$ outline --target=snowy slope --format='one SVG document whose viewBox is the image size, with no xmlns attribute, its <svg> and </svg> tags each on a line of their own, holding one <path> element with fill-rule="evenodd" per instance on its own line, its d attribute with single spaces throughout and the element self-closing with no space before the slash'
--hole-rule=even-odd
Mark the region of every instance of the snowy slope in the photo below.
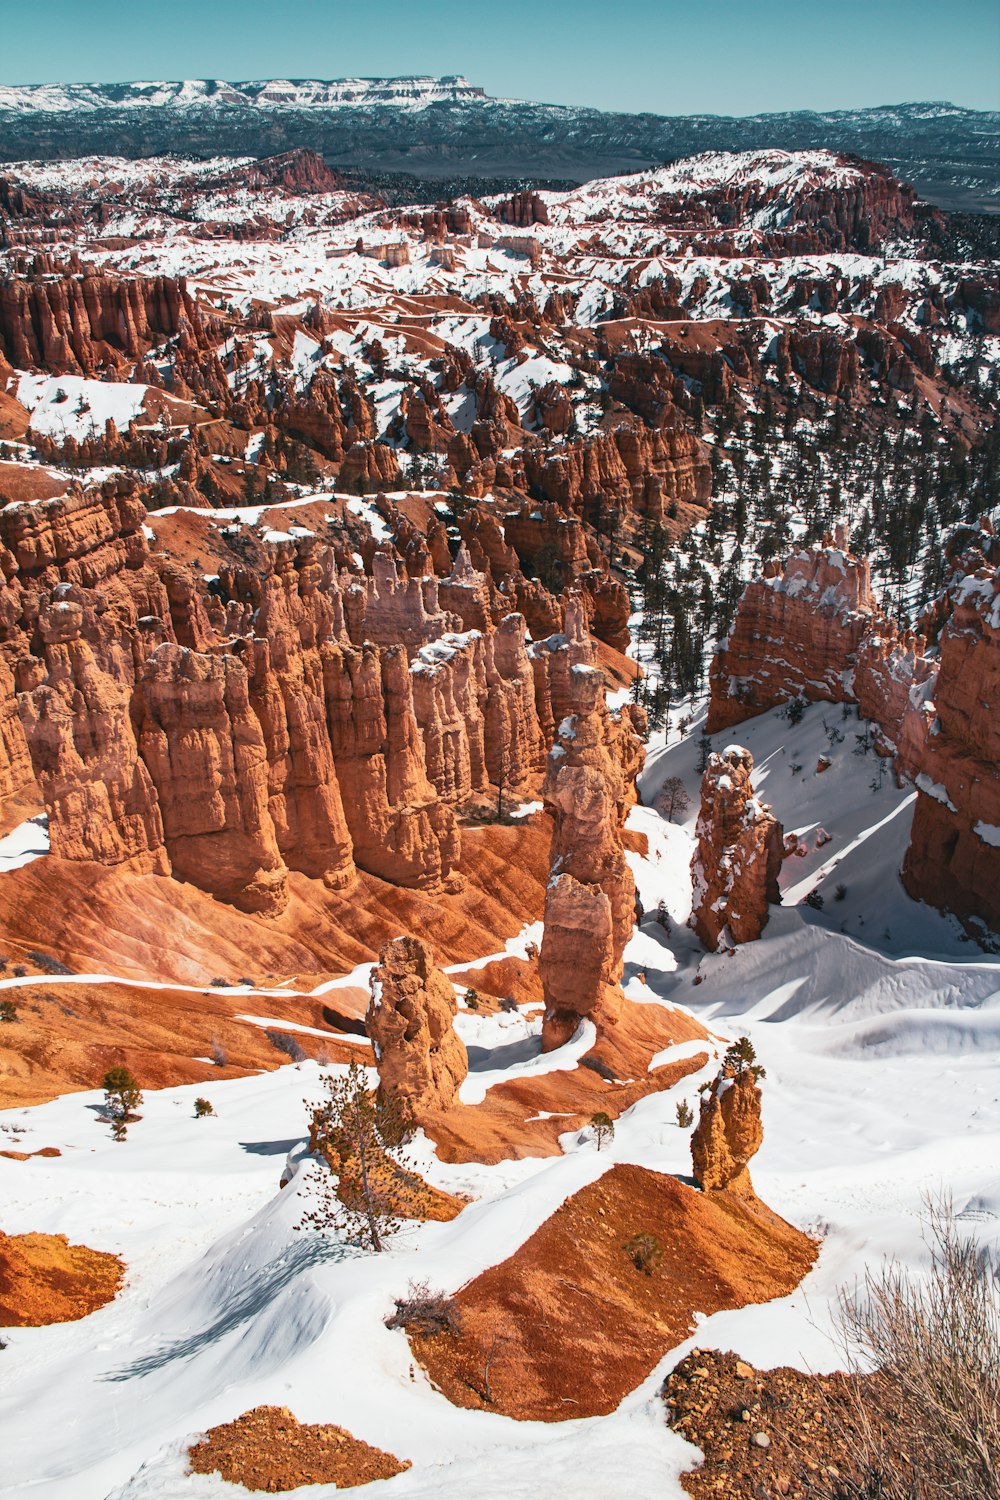
<svg viewBox="0 0 1000 1500">
<path fill-rule="evenodd" d="M 0 1366 L 0 1404 L 6 1433 L 3 1493 L 49 1500 L 176 1500 L 233 1494 L 219 1479 L 184 1477 L 183 1448 L 194 1433 L 264 1401 L 290 1406 L 302 1420 L 335 1421 L 414 1464 L 384 1486 L 388 1495 L 462 1500 L 486 1492 L 514 1500 L 537 1500 L 540 1472 L 551 1500 L 608 1500 L 619 1495 L 626 1452 L 630 1493 L 644 1500 L 683 1500 L 676 1475 L 696 1454 L 663 1423 L 655 1391 L 684 1344 L 611 1417 L 542 1425 L 454 1408 L 411 1367 L 406 1340 L 381 1322 L 412 1277 L 450 1290 L 513 1251 L 564 1198 L 618 1160 L 681 1173 L 689 1170 L 688 1137 L 674 1123 L 677 1098 L 694 1098 L 699 1076 L 633 1107 L 600 1157 L 586 1137 L 564 1136 L 564 1158 L 445 1167 L 423 1143 L 420 1159 L 432 1180 L 476 1199 L 453 1223 L 411 1226 L 382 1258 L 320 1245 L 294 1230 L 308 1187 L 305 1172 L 279 1191 L 280 1172 L 303 1153 L 304 1101 L 318 1090 L 312 1063 L 257 1077 L 150 1093 L 125 1146 L 114 1144 L 96 1114 L 97 1095 L 79 1095 L 0 1115 L 0 1129 L 19 1150 L 60 1145 L 62 1158 L 0 1163 L 6 1229 L 58 1231 L 125 1256 L 130 1272 L 123 1296 L 81 1324 L 12 1332 Z M 791 1221 L 825 1237 L 819 1262 L 799 1291 L 781 1302 L 704 1319 L 691 1342 L 735 1349 L 755 1361 L 826 1369 L 837 1364 L 828 1315 L 837 1288 L 886 1252 L 920 1263 L 922 1196 L 947 1189 L 966 1224 L 994 1241 L 1000 1236 L 1000 1088 L 1000 964 L 971 949 L 947 920 L 909 902 L 895 878 L 909 795 L 888 783 L 872 791 L 874 756 L 854 756 L 849 722 L 843 743 L 830 747 L 822 707 L 811 707 L 798 727 L 771 713 L 718 738 L 750 744 L 759 763 L 761 793 L 807 844 L 820 818 L 832 841 L 784 865 L 787 908 L 775 912 L 762 940 L 728 956 L 706 956 L 686 929 L 693 822 L 669 826 L 648 806 L 634 809 L 629 823 L 649 836 L 649 858 L 632 857 L 647 915 L 627 951 L 626 990 L 634 1000 L 685 1004 L 722 1037 L 748 1031 L 765 1066 L 765 1142 L 752 1170 L 760 1194 Z M 653 745 L 642 785 L 647 802 L 669 774 L 696 793 L 697 726 L 686 739 Z M 500 1077 L 488 1070 L 494 1038 L 484 1018 L 461 1017 L 483 1056 L 470 1087 L 477 1095 Z M 521 1067 L 530 1067 L 537 1012 L 505 1018 Z M 815 911 L 800 904 L 803 891 L 845 883 L 848 895 Z M 878 893 L 891 930 L 860 923 Z M 209 1094 L 219 1117 L 193 1120 L 195 1093 Z M 654 919 L 660 899 L 674 918 L 670 936 Z M 819 751 L 832 751 L 832 769 L 815 774 Z"/>
</svg>

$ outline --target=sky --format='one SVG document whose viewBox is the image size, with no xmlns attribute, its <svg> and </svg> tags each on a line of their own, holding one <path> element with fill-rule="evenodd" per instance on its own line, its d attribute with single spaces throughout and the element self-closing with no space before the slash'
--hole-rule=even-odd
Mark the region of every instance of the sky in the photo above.
<svg viewBox="0 0 1000 1500">
<path fill-rule="evenodd" d="M 661 114 L 742 114 L 802 108 L 828 109 L 941 99 L 975 108 L 1000 109 L 1000 0 L 699 0 L 453 0 L 174 0 L 168 5 L 138 0 L 47 0 L 42 10 L 20 0 L 0 0 L 0 83 L 150 79 L 380 76 L 461 73 L 493 95 Z"/>
</svg>

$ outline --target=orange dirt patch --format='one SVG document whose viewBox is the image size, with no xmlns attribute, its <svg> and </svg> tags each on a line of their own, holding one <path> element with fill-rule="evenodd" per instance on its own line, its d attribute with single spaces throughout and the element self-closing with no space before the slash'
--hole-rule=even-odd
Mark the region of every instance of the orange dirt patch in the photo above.
<svg viewBox="0 0 1000 1500">
<path fill-rule="evenodd" d="M 444 1113 L 423 1119 L 425 1131 L 434 1140 L 441 1160 L 452 1163 L 475 1161 L 490 1163 L 523 1157 L 561 1154 L 558 1138 L 565 1131 L 582 1128 L 598 1110 L 615 1119 L 645 1095 L 674 1087 L 682 1078 L 701 1069 L 710 1058 L 706 1031 L 687 1013 L 652 1004 L 639 1004 L 625 1000 L 614 1026 L 598 1021 L 598 1041 L 576 1068 L 514 1079 L 492 1086 L 481 1105 L 456 1105 Z M 651 1057 L 673 1044 L 705 1038 L 705 1051 L 649 1070 Z"/>
<path fill-rule="evenodd" d="M 125 1265 L 117 1256 L 78 1245 L 70 1245 L 66 1236 L 35 1233 L 9 1236 L 0 1231 L 0 1327 L 34 1327 L 78 1320 L 113 1300 L 120 1288 L 125 1272 Z"/>
<path fill-rule="evenodd" d="M 0 389 L 0 440 L 22 439 L 29 425 L 30 415 L 28 409 L 24 406 L 10 393 Z"/>
<path fill-rule="evenodd" d="M 16 1150 L 0 1150 L 0 1157 L 20 1161 L 25 1161 L 36 1157 L 49 1158 L 61 1157 L 62 1153 L 59 1148 L 47 1147 L 31 1152 L 24 1152 Z"/>
<path fill-rule="evenodd" d="M 189 1448 L 190 1471 L 203 1474 L 218 1472 L 224 1480 L 254 1491 L 281 1492 L 312 1484 L 330 1484 L 346 1489 L 393 1477 L 411 1467 L 410 1462 L 365 1443 L 340 1426 L 321 1424 L 301 1424 L 287 1408 L 259 1406 L 230 1423 L 211 1428 L 203 1439 Z"/>
<path fill-rule="evenodd" d="M 0 462 L 0 503 L 25 502 L 49 499 L 66 493 L 69 487 L 69 476 L 43 466 Z"/>
<path fill-rule="evenodd" d="M 607 1414 L 646 1377 L 664 1355 L 692 1332 L 695 1312 L 707 1314 L 789 1294 L 816 1259 L 817 1245 L 754 1199 L 698 1192 L 677 1179 L 636 1166 L 620 1165 L 571 1197 L 507 1260 L 480 1275 L 457 1294 L 461 1335 L 412 1336 L 411 1348 L 435 1384 L 457 1406 L 492 1410 L 517 1419 L 553 1421 Z M 650 1275 L 637 1268 L 623 1246 L 642 1231 L 656 1235 L 663 1257 Z"/>
<path fill-rule="evenodd" d="M 305 990 L 377 957 L 388 933 L 431 933 L 437 962 L 456 965 L 502 949 L 505 941 L 542 915 L 550 838 L 550 820 L 540 813 L 515 825 L 465 829 L 463 836 L 464 889 L 453 896 L 404 890 L 362 873 L 354 889 L 340 895 L 298 873 L 289 878 L 289 908 L 275 921 L 238 912 L 184 882 L 47 856 L 0 876 L 0 958 L 26 966 L 31 977 L 45 970 L 31 954 L 49 955 L 75 972 L 126 975 L 121 984 L 48 983 L 14 991 L 19 1021 L 0 1029 L 0 1105 L 39 1103 L 67 1091 L 97 1087 L 110 1065 L 123 1061 L 147 1089 L 228 1076 L 288 1061 L 268 1040 L 264 1028 L 234 1019 L 239 1013 L 292 1021 L 329 1033 L 321 1037 L 291 1033 L 309 1056 L 324 1048 L 333 1061 L 368 1056 L 356 1043 L 337 1044 L 337 1020 L 365 1013 L 366 996 L 335 989 L 320 997 L 290 995 L 279 989 Z M 233 996 L 222 991 L 140 990 L 128 978 L 208 987 L 215 976 L 234 984 L 246 978 L 269 994 Z M 221 1042 L 229 1067 L 218 1070 L 195 1059 L 212 1056 L 212 1038 Z"/>
</svg>

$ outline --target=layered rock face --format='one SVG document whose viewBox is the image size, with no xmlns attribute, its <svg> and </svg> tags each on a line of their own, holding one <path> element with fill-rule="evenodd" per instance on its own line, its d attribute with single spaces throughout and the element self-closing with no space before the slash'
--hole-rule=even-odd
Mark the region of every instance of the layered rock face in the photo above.
<svg viewBox="0 0 1000 1500">
<path fill-rule="evenodd" d="M 539 967 L 545 999 L 542 1039 L 545 1051 L 569 1041 L 584 1017 L 612 1025 L 619 1008 L 623 955 L 635 917 L 635 885 L 624 854 L 622 829 L 635 782 L 632 721 L 616 722 L 609 717 L 601 674 L 591 667 L 573 668 L 574 712 L 563 721 L 550 756 L 542 796 L 554 822 L 549 883 L 547 890 Z"/>
<path fill-rule="evenodd" d="M 30 754 L 18 711 L 14 673 L 5 656 L 0 653 L 0 804 L 30 785 L 33 775 Z"/>
<path fill-rule="evenodd" d="M 26 657 L 18 667 L 21 680 L 20 717 L 35 773 L 49 811 L 50 846 L 53 854 L 65 859 L 90 859 L 106 865 L 127 865 L 140 873 L 169 873 L 157 788 L 139 754 L 130 717 L 130 691 L 100 667 L 90 644 L 80 636 L 84 614 L 79 604 L 69 601 L 49 606 L 40 620 L 46 663 Z"/>
<path fill-rule="evenodd" d="M 701 1099 L 699 1120 L 691 1138 L 693 1176 L 704 1191 L 728 1190 L 744 1194 L 753 1193 L 747 1165 L 762 1143 L 761 1093 L 751 1070 L 734 1075 L 733 1070 L 724 1068 Z"/>
<path fill-rule="evenodd" d="M 868 563 L 847 553 L 842 528 L 834 545 L 794 552 L 779 573 L 768 565 L 764 577 L 748 585 L 741 599 L 728 640 L 715 655 L 710 670 L 711 697 L 706 728 L 710 735 L 796 698 L 812 701 L 846 702 L 853 697 L 849 673 L 855 664 L 859 646 L 873 616 L 880 613 L 872 596 Z"/>
<path fill-rule="evenodd" d="M 701 941 L 712 952 L 723 940 L 741 943 L 758 939 L 769 918 L 769 906 L 780 901 L 778 879 L 782 858 L 782 827 L 771 811 L 754 796 L 752 789 L 753 757 L 747 749 L 733 745 L 720 754 L 710 754 L 702 782 L 700 812 L 696 828 L 698 843 L 692 863 L 694 893 L 691 924 Z"/>
<path fill-rule="evenodd" d="M 366 1017 L 366 1028 L 375 1050 L 382 1095 L 398 1095 L 409 1107 L 417 1124 L 455 1103 L 458 1091 L 469 1070 L 466 1048 L 453 1026 L 457 1008 L 453 985 L 435 965 L 429 945 L 412 936 L 402 936 L 384 945 L 378 965 L 371 973 L 371 1000 Z"/>
<path fill-rule="evenodd" d="M 357 864 L 391 882 L 435 890 L 458 882 L 454 870 L 459 858 L 460 840 L 453 810 L 439 799 L 427 775 L 422 740 L 413 709 L 411 681 L 404 647 L 342 647 L 330 644 L 323 650 L 323 669 L 329 731 L 345 813 Z"/>
<path fill-rule="evenodd" d="M 268 806 L 279 848 L 289 866 L 322 879 L 332 890 L 350 887 L 355 875 L 353 846 L 344 811 L 327 724 L 322 654 L 313 616 L 308 615 L 300 595 L 272 577 L 267 583 L 257 619 L 257 632 L 249 656 L 251 702 L 262 729 L 267 750 L 269 799 Z"/>
<path fill-rule="evenodd" d="M 1000 933 L 1000 566 L 980 554 L 979 565 L 973 565 L 956 587 L 951 617 L 940 634 L 938 676 L 926 685 L 923 701 L 915 694 L 903 724 L 900 762 L 916 782 L 917 798 L 909 846 L 903 863 L 903 881 L 912 896 Z"/>
<path fill-rule="evenodd" d="M 235 656 L 209 657 L 172 644 L 158 646 L 144 666 L 141 683 L 139 746 L 158 793 L 172 872 L 245 911 L 277 914 L 287 902 L 286 867 L 280 854 L 268 804 L 268 760 L 261 726 L 251 707 L 247 671 Z"/>
<path fill-rule="evenodd" d="M 190 342 L 205 343 L 209 330 L 183 281 L 167 277 L 119 279 L 94 273 L 58 280 L 10 281 L 0 288 L 0 348 L 16 367 L 42 367 L 58 372 L 91 374 L 100 366 L 122 364 L 122 356 L 138 357 L 159 337 L 170 337 L 183 331 Z"/>
</svg>

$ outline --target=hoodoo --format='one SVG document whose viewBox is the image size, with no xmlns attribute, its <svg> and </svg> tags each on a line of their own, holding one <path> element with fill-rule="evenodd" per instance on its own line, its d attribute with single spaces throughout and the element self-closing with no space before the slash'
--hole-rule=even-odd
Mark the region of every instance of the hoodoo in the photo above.
<svg viewBox="0 0 1000 1500">
<path fill-rule="evenodd" d="M 753 756 L 741 746 L 729 746 L 724 752 L 710 754 L 701 785 L 701 805 L 696 831 L 698 841 L 692 864 L 694 901 L 691 923 L 703 944 L 713 952 L 722 941 L 747 942 L 759 938 L 769 918 L 769 906 L 780 901 L 778 879 L 782 858 L 782 826 L 770 809 L 755 796 L 752 789 Z"/>
<path fill-rule="evenodd" d="M 409 1108 L 416 1123 L 451 1106 L 468 1071 L 468 1053 L 453 1024 L 457 1009 L 454 987 L 435 964 L 429 945 L 416 937 L 406 936 L 394 939 L 382 948 L 379 963 L 371 975 L 371 999 L 365 1023 L 374 1048 L 382 1093 L 399 1095 Z"/>
<path fill-rule="evenodd" d="M 706 1191 L 728 1190 L 745 1195 L 753 1192 L 747 1165 L 762 1145 L 761 1092 L 758 1083 L 759 1069 L 734 1057 L 740 1046 L 739 1042 L 731 1048 L 718 1075 L 701 1099 L 699 1118 L 691 1140 L 693 1174 L 699 1186 Z"/>
<path fill-rule="evenodd" d="M 543 1047 L 555 1049 L 571 1037 L 584 1016 L 612 1025 L 619 1004 L 623 954 L 635 917 L 635 883 L 624 854 L 622 831 L 641 758 L 630 754 L 635 738 L 631 720 L 624 711 L 616 722 L 608 713 L 601 674 L 593 668 L 578 665 L 572 672 L 572 692 L 576 710 L 563 721 L 550 757 L 542 795 L 555 823 L 539 965 L 545 997 Z"/>
</svg>

